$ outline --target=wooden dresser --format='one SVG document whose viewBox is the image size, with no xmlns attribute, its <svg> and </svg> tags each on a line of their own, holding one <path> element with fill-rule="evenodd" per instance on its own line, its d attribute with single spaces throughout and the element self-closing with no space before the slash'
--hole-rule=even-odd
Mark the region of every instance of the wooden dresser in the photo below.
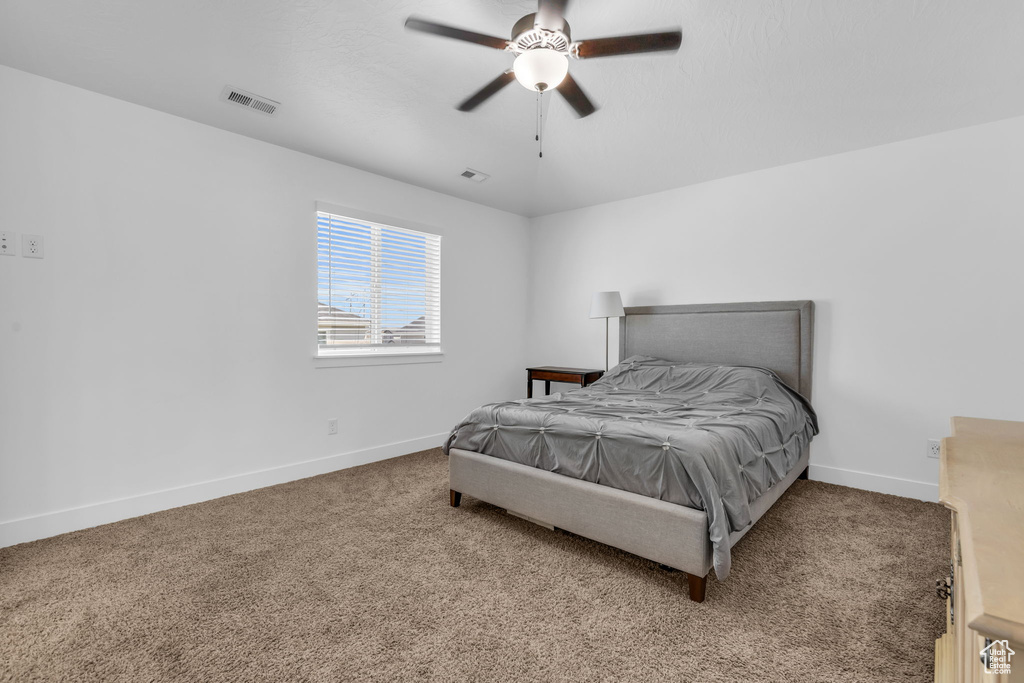
<svg viewBox="0 0 1024 683">
<path fill-rule="evenodd" d="M 952 435 L 941 443 L 939 501 L 952 510 L 951 535 L 951 576 L 939 584 L 940 594 L 947 594 L 947 632 L 936 641 L 935 682 L 980 682 L 989 683 L 1024 682 L 1024 423 L 1018 422 L 956 417 L 952 418 Z"/>
</svg>

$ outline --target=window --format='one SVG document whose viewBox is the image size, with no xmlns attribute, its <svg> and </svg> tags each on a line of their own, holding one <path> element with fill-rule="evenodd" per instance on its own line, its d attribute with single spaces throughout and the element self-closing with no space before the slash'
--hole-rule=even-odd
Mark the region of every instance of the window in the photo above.
<svg viewBox="0 0 1024 683">
<path fill-rule="evenodd" d="M 317 244 L 318 308 L 317 344 L 319 357 L 440 353 L 440 235 L 342 216 L 317 207 Z"/>
</svg>

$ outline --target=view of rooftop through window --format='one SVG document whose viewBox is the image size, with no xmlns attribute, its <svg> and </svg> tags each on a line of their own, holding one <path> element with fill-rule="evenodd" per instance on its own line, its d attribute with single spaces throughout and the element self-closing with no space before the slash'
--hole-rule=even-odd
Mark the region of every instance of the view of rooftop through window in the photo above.
<svg viewBox="0 0 1024 683">
<path fill-rule="evenodd" d="M 346 349 L 380 350 L 385 348 L 440 346 L 440 237 L 428 233 L 348 218 L 318 210 L 317 217 L 318 273 L 318 347 L 323 355 Z"/>
</svg>

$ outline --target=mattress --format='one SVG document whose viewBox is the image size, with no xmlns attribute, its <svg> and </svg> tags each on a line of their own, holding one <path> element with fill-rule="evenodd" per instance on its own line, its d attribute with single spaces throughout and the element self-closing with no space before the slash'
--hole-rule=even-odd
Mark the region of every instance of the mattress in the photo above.
<svg viewBox="0 0 1024 683">
<path fill-rule="evenodd" d="M 591 386 L 545 397 L 489 404 L 476 409 L 454 428 L 443 449 L 457 447 L 707 512 L 715 575 L 724 580 L 730 568 L 729 535 L 752 524 L 750 504 L 797 466 L 801 453 L 818 430 L 816 416 L 810 405 L 769 370 L 761 368 L 682 363 L 636 355 L 623 361 Z"/>
</svg>

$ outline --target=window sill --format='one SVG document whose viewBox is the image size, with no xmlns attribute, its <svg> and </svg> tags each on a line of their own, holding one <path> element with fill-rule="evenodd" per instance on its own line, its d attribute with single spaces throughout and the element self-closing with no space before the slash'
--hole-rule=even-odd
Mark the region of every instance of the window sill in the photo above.
<svg viewBox="0 0 1024 683">
<path fill-rule="evenodd" d="M 414 353 L 406 352 L 404 353 L 387 354 L 379 353 L 375 354 L 357 355 L 314 356 L 314 364 L 317 369 L 325 368 L 411 364 L 432 363 L 443 362 L 444 352 L 436 352 Z"/>
</svg>

